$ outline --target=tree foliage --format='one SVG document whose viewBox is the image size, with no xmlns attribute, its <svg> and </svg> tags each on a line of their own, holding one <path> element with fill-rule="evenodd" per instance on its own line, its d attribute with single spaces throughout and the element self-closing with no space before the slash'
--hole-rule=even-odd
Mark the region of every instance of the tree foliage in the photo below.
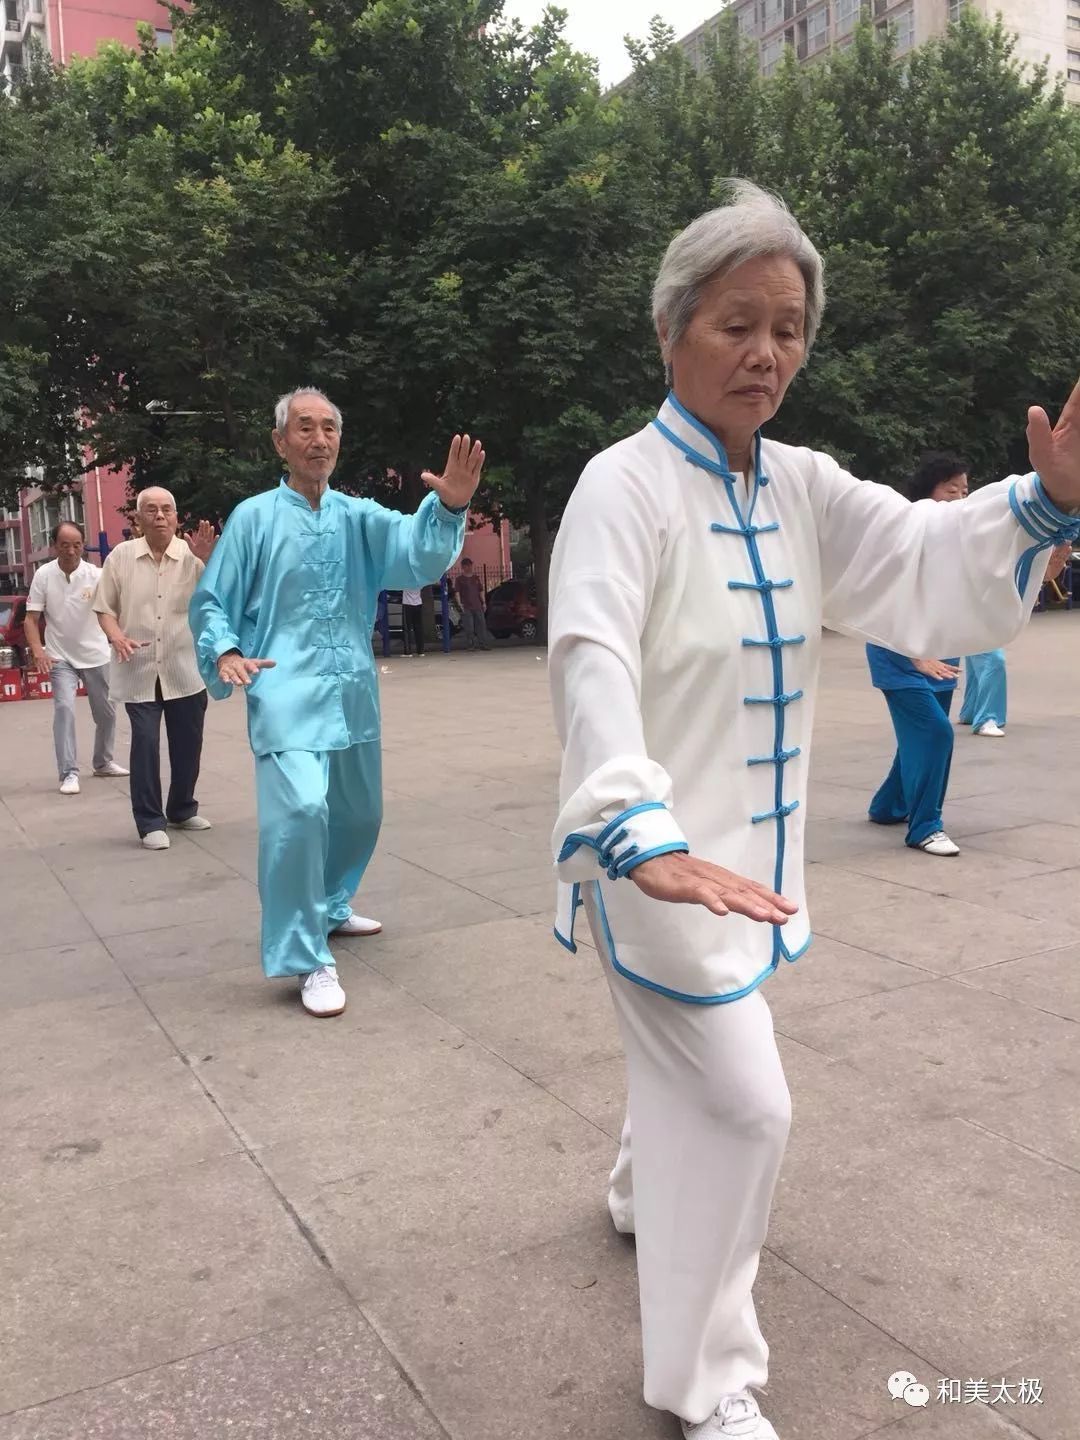
<svg viewBox="0 0 1080 1440">
<path fill-rule="evenodd" d="M 43 465 L 49 484 L 68 483 L 91 458 L 170 485 L 188 513 L 226 514 L 238 499 L 274 480 L 269 413 L 275 393 L 307 381 L 327 387 L 346 414 L 341 481 L 409 506 L 455 428 L 483 435 L 491 461 L 482 504 L 528 529 L 540 575 L 567 495 L 588 455 L 641 423 L 663 396 L 663 379 L 649 320 L 649 288 L 665 244 L 693 215 L 721 201 L 728 176 L 750 176 L 782 193 L 825 255 L 830 301 L 818 346 L 770 433 L 829 450 L 859 473 L 897 483 L 925 447 L 960 448 L 983 479 L 1022 464 L 1026 405 L 1061 402 L 1073 377 L 1080 306 L 1080 121 L 1045 75 L 1020 68 L 1006 34 L 969 16 L 901 63 L 871 26 L 827 63 L 801 68 L 790 55 L 767 80 L 732 23 L 721 25 L 706 69 L 695 72 L 660 21 L 631 52 L 631 81 L 605 96 L 591 61 L 566 45 L 556 7 L 532 30 L 501 20 L 499 0 L 197 0 L 169 51 L 113 45 L 57 75 L 39 64 L 17 95 L 0 98 L 0 209 L 9 243 L 0 276 L 0 486 L 9 503 L 29 465 Z M 156 399 L 195 415 L 161 418 L 145 410 Z"/>
</svg>

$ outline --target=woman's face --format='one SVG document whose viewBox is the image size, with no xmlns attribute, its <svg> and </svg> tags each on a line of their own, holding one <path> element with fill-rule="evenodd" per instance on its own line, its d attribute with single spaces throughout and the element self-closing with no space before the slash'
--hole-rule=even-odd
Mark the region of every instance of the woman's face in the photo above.
<svg viewBox="0 0 1080 1440">
<path fill-rule="evenodd" d="M 969 491 L 968 477 L 966 473 L 961 472 L 937 484 L 931 493 L 931 497 L 934 501 L 947 502 L 966 498 Z"/>
<path fill-rule="evenodd" d="M 708 282 L 690 324 L 676 343 L 669 347 L 661 325 L 661 342 L 673 375 L 673 388 L 679 401 L 714 431 L 735 457 L 745 450 L 757 429 L 775 414 L 806 353 L 805 330 L 806 291 L 802 274 L 793 260 L 777 256 L 753 259 Z"/>
</svg>

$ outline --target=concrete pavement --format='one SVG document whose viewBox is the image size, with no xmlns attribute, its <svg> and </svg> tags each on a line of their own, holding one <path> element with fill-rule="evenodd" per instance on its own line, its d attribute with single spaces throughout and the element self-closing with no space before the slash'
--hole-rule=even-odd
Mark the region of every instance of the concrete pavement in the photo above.
<svg viewBox="0 0 1080 1440">
<path fill-rule="evenodd" d="M 548 850 L 557 762 L 540 655 L 516 644 L 494 653 L 383 662 L 387 826 L 361 905 L 384 920 L 385 935 L 336 947 L 350 1006 L 340 1021 L 305 1017 L 291 985 L 265 983 L 258 968 L 254 793 L 240 701 L 210 707 L 200 802 L 215 826 L 155 855 L 137 847 L 124 782 L 85 779 L 79 798 L 56 793 L 47 702 L 0 705 L 0 1132 L 0 1440 L 219 1440 L 557 1440 L 673 1440 L 678 1428 L 642 1404 L 633 1249 L 608 1226 L 603 1196 L 621 1119 L 624 1074 L 605 984 L 591 949 L 572 957 L 551 940 Z M 860 646 L 827 636 L 810 811 L 810 889 L 817 942 L 808 957 L 767 983 L 794 1098 L 795 1121 L 757 1291 L 774 1370 L 765 1406 L 783 1440 L 1077 1439 L 1080 1418 L 1080 783 L 1072 763 L 1080 728 L 1079 617 L 1039 615 L 1010 654 L 1011 724 L 1000 742 L 959 733 L 947 825 L 964 850 L 960 860 L 929 860 L 863 818 L 893 749 L 885 705 L 869 685 Z M 903 1369 L 932 1391 L 923 1410 L 889 1396 L 887 1377 Z M 1039 1380 L 1042 1402 L 989 1398 L 979 1386 Z M 938 1383 L 952 1379 L 971 1397 L 939 1402 Z M 80 750 L 89 761 L 89 716 L 80 708 Z"/>
</svg>

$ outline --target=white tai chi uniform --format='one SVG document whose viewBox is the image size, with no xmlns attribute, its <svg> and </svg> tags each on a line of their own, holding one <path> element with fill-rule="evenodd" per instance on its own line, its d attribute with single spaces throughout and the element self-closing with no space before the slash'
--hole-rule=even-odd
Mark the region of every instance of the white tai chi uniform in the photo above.
<svg viewBox="0 0 1080 1440">
<path fill-rule="evenodd" d="M 892 489 L 854 479 L 826 454 L 759 440 L 755 476 L 733 476 L 720 442 L 671 396 L 653 423 L 588 464 L 563 517 L 552 562 L 549 652 L 553 699 L 564 755 L 554 848 L 561 887 L 556 934 L 572 950 L 575 912 L 582 904 L 606 962 L 629 1067 L 628 1123 L 608 1202 L 617 1226 L 636 1230 L 647 1402 L 697 1424 L 723 1396 L 766 1383 L 768 1350 L 757 1326 L 751 1292 L 789 1122 L 789 1099 L 760 982 L 811 944 L 803 877 L 804 805 L 822 624 L 909 655 L 976 653 L 1007 642 L 1024 626 L 1042 583 L 1038 552 L 1080 531 L 1080 521 L 1052 506 L 1035 474 L 988 485 L 962 505 L 911 504 Z M 784 928 L 650 900 L 626 876 L 645 859 L 683 850 L 771 886 L 802 907 Z"/>
</svg>

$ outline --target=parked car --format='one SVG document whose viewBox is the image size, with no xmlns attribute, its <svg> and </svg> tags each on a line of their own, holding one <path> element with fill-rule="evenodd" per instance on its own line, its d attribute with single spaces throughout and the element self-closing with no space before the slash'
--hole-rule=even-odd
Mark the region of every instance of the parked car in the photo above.
<svg viewBox="0 0 1080 1440">
<path fill-rule="evenodd" d="M 486 601 L 486 617 L 488 629 L 494 638 L 505 639 L 514 633 L 530 644 L 537 639 L 539 632 L 537 599 L 535 579 L 531 578 L 527 580 L 508 580 L 501 583 L 488 593 Z"/>
<path fill-rule="evenodd" d="M 26 663 L 28 648 L 24 626 L 28 596 L 23 595 L 0 595 L 0 647 L 10 647 L 14 650 L 16 666 L 20 668 Z M 43 616 L 39 622 L 43 626 Z"/>
</svg>

